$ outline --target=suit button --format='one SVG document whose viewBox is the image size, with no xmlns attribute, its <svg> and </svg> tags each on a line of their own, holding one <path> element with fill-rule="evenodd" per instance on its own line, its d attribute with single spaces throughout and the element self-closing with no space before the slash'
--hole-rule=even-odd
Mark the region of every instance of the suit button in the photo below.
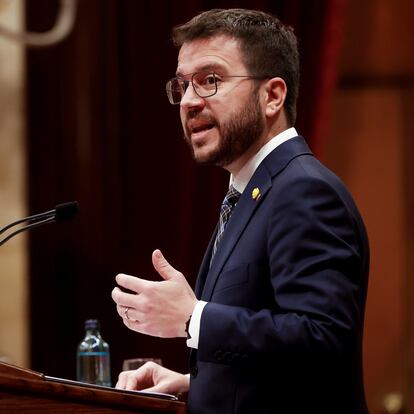
<svg viewBox="0 0 414 414">
<path fill-rule="evenodd" d="M 198 368 L 199 367 L 195 366 L 190 369 L 190 373 L 191 377 L 195 378 L 197 376 L 198 372 Z"/>
</svg>

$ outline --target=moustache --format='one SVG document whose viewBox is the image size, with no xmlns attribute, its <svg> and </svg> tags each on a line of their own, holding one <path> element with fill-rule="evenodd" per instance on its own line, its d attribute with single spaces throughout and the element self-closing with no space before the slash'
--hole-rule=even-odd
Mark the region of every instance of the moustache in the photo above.
<svg viewBox="0 0 414 414">
<path fill-rule="evenodd" d="M 191 134 L 191 127 L 195 124 L 193 123 L 202 124 L 216 126 L 219 130 L 220 128 L 220 123 L 212 116 L 208 114 L 204 114 L 198 111 L 189 111 L 186 117 L 184 125 L 184 134 L 187 139 Z"/>
<path fill-rule="evenodd" d="M 207 114 L 204 114 L 198 111 L 189 111 L 187 115 L 185 120 L 186 124 L 191 120 L 210 123 L 217 125 L 218 125 L 218 121 L 212 116 Z"/>
</svg>

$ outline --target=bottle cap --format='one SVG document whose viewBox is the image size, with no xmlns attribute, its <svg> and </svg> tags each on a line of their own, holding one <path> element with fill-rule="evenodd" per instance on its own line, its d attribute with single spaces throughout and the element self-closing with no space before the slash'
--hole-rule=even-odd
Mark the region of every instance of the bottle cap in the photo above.
<svg viewBox="0 0 414 414">
<path fill-rule="evenodd" d="M 100 322 L 96 319 L 89 319 L 85 321 L 85 329 L 98 329 L 100 328 L 99 323 Z"/>
</svg>

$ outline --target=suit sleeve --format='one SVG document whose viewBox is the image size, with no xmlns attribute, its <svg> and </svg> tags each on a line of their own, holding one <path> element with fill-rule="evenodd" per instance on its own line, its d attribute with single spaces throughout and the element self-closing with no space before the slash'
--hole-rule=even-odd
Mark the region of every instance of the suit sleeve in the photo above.
<svg viewBox="0 0 414 414">
<path fill-rule="evenodd" d="M 266 270 L 270 283 L 273 299 L 272 305 L 262 309 L 255 309 L 212 302 L 207 304 L 202 313 L 198 353 L 200 360 L 217 363 L 218 352 L 241 356 L 250 360 L 262 357 L 280 359 L 287 355 L 329 355 L 335 358 L 340 357 L 358 342 L 362 324 L 364 295 L 363 290 L 365 245 L 363 236 L 364 230 L 357 211 L 350 197 L 345 190 L 328 180 L 313 176 L 303 176 L 269 193 L 265 211 L 258 210 L 256 214 L 267 214 L 266 223 Z M 232 364 L 238 362 L 237 358 L 226 363 Z M 245 294 L 255 295 L 254 291 Z"/>
</svg>

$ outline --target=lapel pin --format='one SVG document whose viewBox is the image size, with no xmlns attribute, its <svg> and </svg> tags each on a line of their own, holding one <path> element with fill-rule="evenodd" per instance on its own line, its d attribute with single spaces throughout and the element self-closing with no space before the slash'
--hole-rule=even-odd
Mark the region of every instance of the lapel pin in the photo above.
<svg viewBox="0 0 414 414">
<path fill-rule="evenodd" d="M 261 195 L 260 190 L 258 187 L 255 187 L 253 190 L 251 195 L 253 200 L 254 200 L 258 201 Z"/>
</svg>

